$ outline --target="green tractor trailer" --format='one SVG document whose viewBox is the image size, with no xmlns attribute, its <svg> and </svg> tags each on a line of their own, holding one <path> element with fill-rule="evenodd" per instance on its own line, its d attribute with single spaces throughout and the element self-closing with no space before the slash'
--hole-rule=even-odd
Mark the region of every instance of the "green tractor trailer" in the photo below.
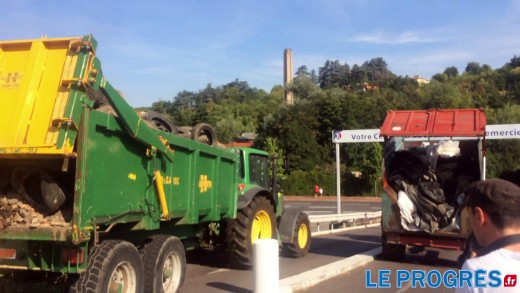
<svg viewBox="0 0 520 293">
<path fill-rule="evenodd" d="M 308 217 L 298 209 L 283 209 L 283 196 L 277 191 L 276 172 L 269 176 L 269 153 L 249 148 L 223 148 L 180 136 L 174 128 L 154 127 L 161 123 L 136 113 L 117 90 L 103 77 L 100 60 L 96 56 L 97 43 L 91 35 L 74 38 L 45 38 L 33 40 L 0 41 L 0 146 L 0 275 L 16 281 L 20 275 L 49 273 L 66 276 L 71 282 L 70 292 L 177 292 L 185 276 L 186 258 L 185 251 L 201 247 L 221 247 L 226 249 L 232 262 L 241 266 L 250 266 L 252 262 L 252 243 L 259 238 L 278 238 L 282 250 L 294 257 L 306 255 L 311 241 Z M 197 136 L 207 125 L 193 127 L 192 136 Z"/>
</svg>

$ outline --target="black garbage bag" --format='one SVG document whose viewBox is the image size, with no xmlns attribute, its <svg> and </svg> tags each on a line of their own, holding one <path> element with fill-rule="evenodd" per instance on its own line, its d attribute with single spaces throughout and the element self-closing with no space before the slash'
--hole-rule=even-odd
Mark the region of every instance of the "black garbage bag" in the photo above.
<svg viewBox="0 0 520 293">
<path fill-rule="evenodd" d="M 429 169 L 429 163 L 425 163 L 425 160 L 421 158 L 421 154 L 407 151 L 397 151 L 392 158 L 390 163 L 388 172 L 390 181 L 397 173 L 407 182 L 411 184 L 418 184 L 419 180 L 423 177 L 423 174 L 426 174 Z"/>
<path fill-rule="evenodd" d="M 438 201 L 444 197 L 442 190 L 438 184 L 434 184 L 430 182 L 420 182 L 418 186 L 401 182 L 401 185 L 416 208 L 416 216 L 415 223 L 418 228 L 424 231 L 431 233 L 435 232 L 438 229 L 442 229 L 450 224 L 454 215 L 454 207 L 444 202 Z M 421 191 L 420 189 L 426 190 L 426 194 Z"/>
<path fill-rule="evenodd" d="M 426 198 L 435 204 L 439 204 L 446 203 L 446 199 L 442 188 L 438 181 L 421 181 L 418 185 L 418 189 L 419 193 L 421 196 Z"/>
</svg>

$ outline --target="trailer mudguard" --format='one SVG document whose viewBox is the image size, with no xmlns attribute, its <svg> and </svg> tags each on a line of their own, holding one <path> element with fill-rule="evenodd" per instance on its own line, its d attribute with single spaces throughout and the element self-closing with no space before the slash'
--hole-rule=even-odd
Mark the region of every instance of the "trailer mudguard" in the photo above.
<svg viewBox="0 0 520 293">
<path fill-rule="evenodd" d="M 259 187 L 253 187 L 247 191 L 242 195 L 238 198 L 237 210 L 239 210 L 246 207 L 257 194 L 262 194 L 266 195 L 269 200 L 270 200 L 274 207 L 276 207 L 276 202 L 271 193 L 269 190 Z"/>
<path fill-rule="evenodd" d="M 301 207 L 286 207 L 282 215 L 278 228 L 280 239 L 282 243 L 292 243 L 294 236 L 296 221 L 300 213 L 302 213 L 304 209 Z"/>
</svg>

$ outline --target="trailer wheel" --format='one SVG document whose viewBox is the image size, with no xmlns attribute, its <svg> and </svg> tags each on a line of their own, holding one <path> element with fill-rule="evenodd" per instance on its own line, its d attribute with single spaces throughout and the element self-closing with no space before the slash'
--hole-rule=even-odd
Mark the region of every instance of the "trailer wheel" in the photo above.
<svg viewBox="0 0 520 293">
<path fill-rule="evenodd" d="M 193 127 L 191 131 L 192 139 L 209 145 L 216 145 L 217 141 L 216 134 L 213 128 L 209 124 L 205 123 L 199 123 L 194 126 Z"/>
<path fill-rule="evenodd" d="M 405 256 L 406 250 L 406 245 L 400 244 L 386 243 L 388 242 L 383 241 L 382 244 L 382 254 L 383 258 L 388 260 L 395 261 L 403 261 Z"/>
<path fill-rule="evenodd" d="M 114 292 L 127 293 L 143 292 L 144 288 L 144 271 L 141 257 L 135 246 L 128 242 L 117 240 L 107 240 L 92 249 L 87 265 L 86 271 L 80 273 L 78 280 L 72 286 L 70 292 L 77 293 L 77 292 L 90 293 L 105 292 L 110 293 Z"/>
<path fill-rule="evenodd" d="M 143 120 L 145 120 L 151 127 L 170 133 L 174 134 L 178 134 L 179 130 L 177 126 L 168 118 L 164 115 L 154 111 L 149 111 L 142 115 Z"/>
<path fill-rule="evenodd" d="M 255 240 L 268 238 L 277 239 L 276 228 L 276 220 L 273 207 L 270 201 L 265 196 L 255 196 L 247 206 L 237 212 L 237 218 L 229 223 L 227 227 L 227 244 L 231 263 L 239 267 L 250 267 L 252 264 L 253 244 Z"/>
<path fill-rule="evenodd" d="M 284 243 L 282 247 L 282 253 L 287 256 L 294 257 L 301 257 L 305 256 L 308 252 L 310 248 L 311 239 L 311 235 L 310 222 L 308 216 L 304 213 L 300 213 L 297 218 L 295 224 L 294 235 L 292 243 Z"/>
<path fill-rule="evenodd" d="M 141 250 L 145 271 L 144 276 L 145 288 L 148 288 L 151 292 L 162 293 L 171 293 L 178 292 L 184 280 L 186 268 L 186 259 L 184 247 L 181 241 L 176 237 L 165 235 L 155 235 Z"/>
</svg>

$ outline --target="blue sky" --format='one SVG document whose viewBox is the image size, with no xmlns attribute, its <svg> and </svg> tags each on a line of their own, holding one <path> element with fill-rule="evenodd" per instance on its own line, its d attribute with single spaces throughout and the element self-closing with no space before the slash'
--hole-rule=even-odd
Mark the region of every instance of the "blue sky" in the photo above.
<svg viewBox="0 0 520 293">
<path fill-rule="evenodd" d="M 316 70 L 327 60 L 339 60 L 352 66 L 377 57 L 382 57 L 394 73 L 401 75 L 420 75 L 428 78 L 450 66 L 456 66 L 461 73 L 467 64 L 473 61 L 499 68 L 520 52 L 520 0 L 443 0 L 429 1 L 395 0 L 304 0 L 282 1 L 261 0 L 223 1 L 214 0 L 152 1 L 115 0 L 111 1 L 1 0 L 0 40 L 29 39 L 39 38 L 43 35 L 50 37 L 63 37 L 93 34 L 99 43 L 97 53 L 102 62 L 104 75 L 117 88 L 123 92 L 132 107 L 147 106 L 158 100 L 170 100 L 181 90 L 198 91 L 210 83 L 214 86 L 220 86 L 237 79 L 248 82 L 250 86 L 270 91 L 273 86 L 283 83 L 283 50 L 290 47 L 293 51 L 294 70 L 303 65 Z"/>
</svg>

